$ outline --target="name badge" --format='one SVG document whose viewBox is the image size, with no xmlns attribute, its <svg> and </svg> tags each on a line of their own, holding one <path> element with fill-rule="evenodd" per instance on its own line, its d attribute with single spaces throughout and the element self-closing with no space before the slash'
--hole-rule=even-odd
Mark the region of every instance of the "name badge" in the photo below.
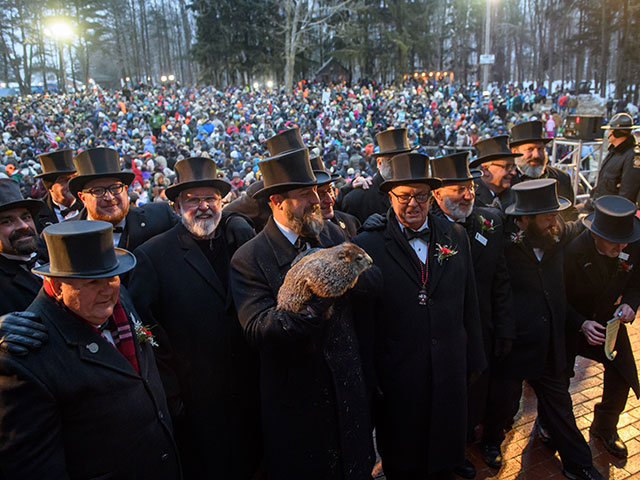
<svg viewBox="0 0 640 480">
<path fill-rule="evenodd" d="M 625 252 L 620 252 L 619 256 L 618 256 L 621 260 L 626 261 L 629 259 L 629 254 Z"/>
<path fill-rule="evenodd" d="M 477 232 L 475 236 L 475 240 L 476 240 L 484 246 L 486 246 L 488 240 L 486 240 L 488 239 L 478 232 Z"/>
</svg>

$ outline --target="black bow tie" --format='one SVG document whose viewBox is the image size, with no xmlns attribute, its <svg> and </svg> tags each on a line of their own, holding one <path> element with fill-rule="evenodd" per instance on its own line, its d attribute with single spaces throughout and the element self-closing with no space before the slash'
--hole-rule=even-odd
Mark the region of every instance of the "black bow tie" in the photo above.
<svg viewBox="0 0 640 480">
<path fill-rule="evenodd" d="M 80 210 L 80 205 L 79 207 L 78 202 L 74 202 L 69 208 L 60 209 L 60 212 L 61 216 L 65 217 L 71 213 Z"/>
<path fill-rule="evenodd" d="M 124 232 L 124 228 L 120 226 L 115 226 L 117 227 L 113 227 L 113 233 L 122 233 Z"/>
<path fill-rule="evenodd" d="M 419 231 L 416 231 L 409 228 L 404 228 L 404 234 L 408 242 L 414 239 L 420 239 L 428 243 L 430 234 L 429 228 L 425 228 Z"/>
<path fill-rule="evenodd" d="M 318 245 L 318 240 L 314 238 L 299 236 L 294 244 L 294 249 L 295 247 L 299 254 L 307 249 L 307 244 L 312 248 Z"/>
</svg>

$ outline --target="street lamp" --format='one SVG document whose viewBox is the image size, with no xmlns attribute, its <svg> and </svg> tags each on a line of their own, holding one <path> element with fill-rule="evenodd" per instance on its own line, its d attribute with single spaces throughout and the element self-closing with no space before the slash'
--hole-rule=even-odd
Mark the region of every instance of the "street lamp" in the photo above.
<svg viewBox="0 0 640 480">
<path fill-rule="evenodd" d="M 166 75 L 162 75 L 160 78 L 161 82 L 164 83 L 167 81 L 167 77 Z"/>
<path fill-rule="evenodd" d="M 171 83 L 172 82 L 175 80 L 175 76 L 172 74 L 171 73 L 168 77 L 168 79 Z"/>
</svg>

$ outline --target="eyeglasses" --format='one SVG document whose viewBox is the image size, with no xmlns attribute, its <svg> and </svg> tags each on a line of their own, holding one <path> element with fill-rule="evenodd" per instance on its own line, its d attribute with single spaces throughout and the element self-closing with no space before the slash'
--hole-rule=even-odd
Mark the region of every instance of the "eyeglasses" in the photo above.
<svg viewBox="0 0 640 480">
<path fill-rule="evenodd" d="M 221 197 L 215 197 L 211 196 L 205 197 L 190 196 L 183 199 L 182 204 L 186 207 L 190 209 L 194 209 L 199 207 L 203 201 L 207 207 L 219 205 L 222 199 Z"/>
<path fill-rule="evenodd" d="M 516 167 L 515 163 L 510 163 L 505 165 L 497 163 L 489 163 L 489 165 L 493 165 L 501 168 L 507 171 L 511 171 L 515 169 Z"/>
<path fill-rule="evenodd" d="M 411 199 L 415 199 L 417 203 L 422 204 L 426 203 L 429 199 L 432 193 L 423 193 L 412 195 L 408 194 L 404 194 L 398 195 L 393 192 L 389 192 L 395 196 L 399 203 L 406 204 L 410 203 Z"/>
<path fill-rule="evenodd" d="M 98 198 L 102 197 L 106 195 L 107 191 L 109 192 L 114 196 L 122 193 L 127 186 L 121 182 L 120 184 L 114 184 L 107 187 L 95 187 L 88 189 L 82 190 L 83 192 L 91 194 L 93 197 Z"/>
<path fill-rule="evenodd" d="M 451 193 L 455 194 L 456 195 L 462 195 L 468 192 L 468 193 L 472 194 L 475 193 L 476 189 L 475 185 L 473 184 L 472 184 L 468 186 L 453 186 L 443 187 L 445 188 L 449 188 Z"/>
</svg>

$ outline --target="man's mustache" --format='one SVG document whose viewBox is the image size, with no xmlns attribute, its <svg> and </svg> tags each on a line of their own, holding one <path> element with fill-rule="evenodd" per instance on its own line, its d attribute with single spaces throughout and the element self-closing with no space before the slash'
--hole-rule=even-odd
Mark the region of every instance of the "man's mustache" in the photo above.
<svg viewBox="0 0 640 480">
<path fill-rule="evenodd" d="M 26 237 L 36 237 L 36 232 L 30 227 L 26 227 L 26 228 L 14 231 L 9 236 L 9 241 L 12 242 L 20 239 Z"/>
</svg>

